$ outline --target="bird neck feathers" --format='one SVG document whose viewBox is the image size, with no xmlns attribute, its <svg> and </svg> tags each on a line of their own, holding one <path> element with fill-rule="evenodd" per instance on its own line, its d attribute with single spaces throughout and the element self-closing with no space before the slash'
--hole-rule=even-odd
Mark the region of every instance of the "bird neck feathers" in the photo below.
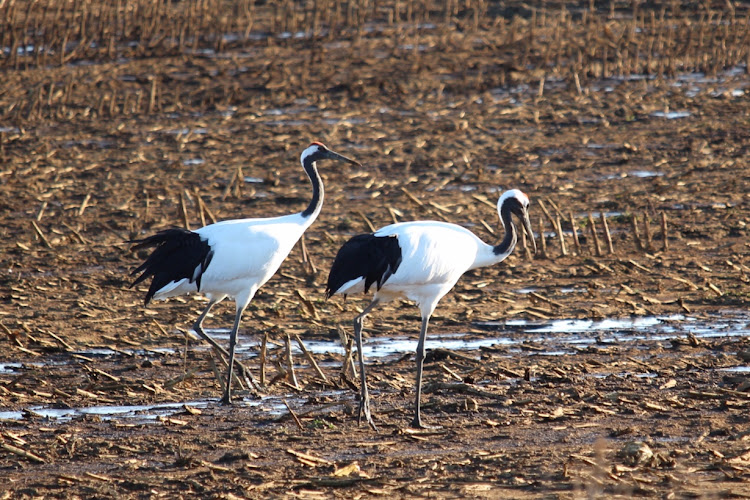
<svg viewBox="0 0 750 500">
<path fill-rule="evenodd" d="M 502 204 L 499 211 L 500 220 L 505 230 L 505 234 L 503 239 L 499 244 L 492 247 L 492 253 L 494 257 L 494 262 L 499 262 L 503 260 L 512 253 L 517 243 L 518 236 L 516 226 L 512 223 L 511 210 L 507 205 Z"/>
<path fill-rule="evenodd" d="M 497 245 L 491 245 L 483 243 L 481 248 L 477 252 L 474 262 L 470 269 L 475 269 L 496 264 L 504 260 L 512 253 L 517 242 L 517 231 L 515 225 L 509 220 L 503 223 L 505 230 L 505 234 L 503 240 Z"/>
<path fill-rule="evenodd" d="M 308 218 L 312 222 L 318 215 L 322 207 L 324 196 L 324 191 L 322 181 L 318 172 L 315 161 L 310 161 L 308 157 L 303 157 L 302 165 L 311 182 L 313 191 L 312 198 L 308 206 L 301 214 L 304 218 Z"/>
</svg>

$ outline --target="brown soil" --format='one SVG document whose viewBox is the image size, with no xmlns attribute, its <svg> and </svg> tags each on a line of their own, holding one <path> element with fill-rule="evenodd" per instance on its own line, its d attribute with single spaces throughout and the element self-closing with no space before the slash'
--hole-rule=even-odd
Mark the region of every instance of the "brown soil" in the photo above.
<svg viewBox="0 0 750 500">
<path fill-rule="evenodd" d="M 56 497 L 446 497 L 574 498 L 587 496 L 750 497 L 750 381 L 745 372 L 721 369 L 748 366 L 750 342 L 746 336 L 721 334 L 748 330 L 750 185 L 747 12 L 739 3 L 673 4 L 663 13 L 568 5 L 564 12 L 554 1 L 537 11 L 514 1 L 496 12 L 484 2 L 447 2 L 444 10 L 426 2 L 366 2 L 317 21 L 336 24 L 335 31 L 304 38 L 217 39 L 214 32 L 244 31 L 245 16 L 205 17 L 222 2 L 202 1 L 204 13 L 130 11 L 131 19 L 108 39 L 103 7 L 84 1 L 86 15 L 58 11 L 70 29 L 44 35 L 75 40 L 84 18 L 91 42 L 61 53 L 13 54 L 55 15 L 41 3 L 1 2 L 5 20 L 28 35 L 7 38 L 0 103 L 0 179 L 2 292 L 0 362 L 23 364 L 0 372 L 0 411 L 24 411 L 22 419 L 0 420 L 0 492 L 7 498 Z M 530 194 L 535 228 L 547 232 L 546 253 L 527 257 L 521 247 L 501 265 L 469 273 L 441 303 L 431 323 L 431 335 L 461 332 L 465 339 L 507 337 L 519 343 L 466 351 L 431 350 L 426 368 L 423 416 L 439 430 L 418 432 L 407 428 L 413 409 L 413 355 L 367 361 L 378 433 L 356 423 L 356 375 L 340 376 L 343 355 L 318 356 L 327 383 L 300 356 L 295 387 L 282 358 L 285 339 L 338 340 L 366 298 L 322 299 L 327 270 L 337 249 L 350 235 L 399 220 L 440 219 L 468 225 L 487 242 L 500 238 L 494 204 L 501 190 L 516 187 Z M 362 162 L 363 167 L 320 164 L 327 191 L 323 213 L 306 235 L 307 263 L 299 246 L 249 307 L 240 335 L 254 345 L 269 336 L 265 399 L 237 386 L 243 401 L 230 408 L 216 404 L 220 388 L 211 351 L 184 336 L 205 302 L 192 296 L 143 308 L 143 289 L 129 289 L 130 273 L 145 255 L 131 253 L 126 241 L 172 226 L 198 227 L 213 220 L 292 213 L 306 206 L 310 189 L 298 162 L 299 152 L 314 139 Z M 553 356 L 548 350 L 574 333 L 553 333 L 545 343 L 504 320 L 600 319 L 658 315 L 675 326 L 671 333 L 615 341 L 597 328 L 584 334 L 600 340 Z M 38 409 L 174 403 L 186 404 L 177 413 L 150 420 L 86 415 L 63 421 L 39 417 Z M 371 315 L 365 328 L 372 337 L 417 334 L 420 319 L 413 304 L 391 304 Z M 313 14 L 286 1 L 277 8 L 254 4 L 252 33 L 295 31 Z M 207 327 L 229 327 L 234 307 L 218 306 Z M 716 337 L 695 336 L 687 327 L 693 320 L 714 325 Z M 550 220 L 561 216 L 568 254 L 563 256 Z M 609 251 L 599 213 L 606 213 L 614 252 Z M 259 377 L 258 357 L 242 358 Z M 580 249 L 572 242 L 571 216 L 580 237 Z M 600 254 L 592 238 L 590 212 L 596 224 Z M 185 22 L 186 41 L 173 41 Z M 335 2 L 320 2 L 321 12 L 330 12 Z M 172 30 L 159 37 L 159 21 Z"/>
</svg>

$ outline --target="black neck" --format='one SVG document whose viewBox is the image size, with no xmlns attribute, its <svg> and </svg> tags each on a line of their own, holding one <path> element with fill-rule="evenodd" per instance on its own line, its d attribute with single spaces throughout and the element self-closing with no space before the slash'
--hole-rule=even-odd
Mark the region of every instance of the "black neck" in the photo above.
<svg viewBox="0 0 750 500">
<path fill-rule="evenodd" d="M 512 221 L 511 212 L 510 208 L 505 204 L 503 204 L 500 211 L 500 217 L 505 229 L 505 235 L 502 241 L 497 245 L 493 247 L 493 254 L 498 255 L 503 255 L 512 252 L 517 242 L 517 235 L 516 228 Z"/>
<path fill-rule="evenodd" d="M 315 161 L 306 158 L 303 164 L 303 167 L 312 184 L 313 192 L 312 198 L 308 206 L 301 214 L 305 218 L 309 217 L 315 213 L 319 209 L 323 202 L 324 192 L 323 185 L 317 169 Z"/>
</svg>

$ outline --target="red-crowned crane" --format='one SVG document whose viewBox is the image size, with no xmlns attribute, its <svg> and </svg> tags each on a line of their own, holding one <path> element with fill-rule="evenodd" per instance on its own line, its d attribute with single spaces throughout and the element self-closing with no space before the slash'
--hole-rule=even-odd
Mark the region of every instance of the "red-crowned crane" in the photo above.
<svg viewBox="0 0 750 500">
<path fill-rule="evenodd" d="M 517 242 L 518 234 L 511 215 L 518 216 L 536 251 L 528 213 L 529 199 L 522 191 L 515 189 L 505 192 L 499 199 L 497 209 L 505 231 L 504 239 L 495 247 L 485 243 L 464 227 L 449 223 L 434 221 L 419 221 L 398 223 L 384 227 L 373 233 L 354 236 L 341 247 L 336 256 L 327 280 L 326 299 L 335 294 L 367 293 L 373 283 L 377 286 L 373 299 L 354 320 L 354 329 L 358 352 L 361 390 L 358 417 L 359 423 L 363 413 L 369 425 L 377 430 L 371 416 L 362 347 L 362 331 L 363 319 L 376 305 L 396 299 L 407 299 L 415 302 L 420 309 L 422 321 L 416 353 L 416 391 L 415 412 L 411 427 L 424 428 L 420 412 L 421 386 L 426 337 L 429 320 L 441 298 L 451 290 L 461 276 L 467 271 L 501 262 L 511 254 Z"/>
<path fill-rule="evenodd" d="M 135 240 L 133 250 L 155 247 L 150 256 L 132 274 L 142 273 L 131 286 L 136 285 L 153 275 L 145 300 L 146 305 L 153 299 L 162 299 L 195 292 L 203 293 L 210 301 L 192 327 L 199 335 L 218 349 L 226 353 L 202 328 L 202 323 L 213 306 L 227 297 L 235 299 L 236 313 L 230 337 L 227 381 L 221 403 L 231 405 L 231 386 L 236 342 L 242 314 L 260 287 L 274 275 L 295 244 L 320 213 L 325 193 L 315 162 L 326 159 L 338 160 L 361 166 L 358 162 L 330 150 L 320 142 L 314 142 L 301 153 L 301 164 L 312 185 L 312 198 L 305 211 L 280 217 L 228 220 L 212 224 L 193 231 L 182 229 L 168 229 L 141 240 Z"/>
</svg>

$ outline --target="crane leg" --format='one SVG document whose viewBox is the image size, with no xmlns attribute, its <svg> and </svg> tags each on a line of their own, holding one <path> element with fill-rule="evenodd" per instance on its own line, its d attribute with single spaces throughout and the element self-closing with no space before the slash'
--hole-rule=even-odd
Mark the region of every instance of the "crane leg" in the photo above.
<svg viewBox="0 0 750 500">
<path fill-rule="evenodd" d="M 424 424 L 421 419 L 421 390 L 423 370 L 423 364 L 425 356 L 425 345 L 426 337 L 430 316 L 423 316 L 420 334 L 416 352 L 416 365 L 417 369 L 416 378 L 416 389 L 415 412 L 414 418 L 410 427 L 423 429 L 440 428 L 435 426 L 428 426 Z"/>
<path fill-rule="evenodd" d="M 374 299 L 363 311 L 363 312 L 354 319 L 354 329 L 357 346 L 360 371 L 360 378 L 361 390 L 358 414 L 358 424 L 361 423 L 362 414 L 364 413 L 365 418 L 370 427 L 377 432 L 377 429 L 371 416 L 369 394 L 366 382 L 366 377 L 362 344 L 362 325 L 364 317 L 378 304 L 378 300 Z"/>
<path fill-rule="evenodd" d="M 230 338 L 227 381 L 224 394 L 221 400 L 221 404 L 228 405 L 232 404 L 231 397 L 231 387 L 233 375 L 233 366 L 235 362 L 235 350 L 237 339 L 238 331 L 244 309 L 244 308 L 237 311 L 237 312 L 232 330 L 230 334 Z"/>
<path fill-rule="evenodd" d="M 229 358 L 229 352 L 222 346 L 218 343 L 204 331 L 202 326 L 203 322 L 214 305 L 220 301 L 218 300 L 211 300 L 194 324 L 192 328 L 198 335 L 212 346 L 216 350 L 227 358 Z M 258 392 L 260 388 L 248 368 L 238 361 L 235 362 L 245 378 Z"/>
</svg>

